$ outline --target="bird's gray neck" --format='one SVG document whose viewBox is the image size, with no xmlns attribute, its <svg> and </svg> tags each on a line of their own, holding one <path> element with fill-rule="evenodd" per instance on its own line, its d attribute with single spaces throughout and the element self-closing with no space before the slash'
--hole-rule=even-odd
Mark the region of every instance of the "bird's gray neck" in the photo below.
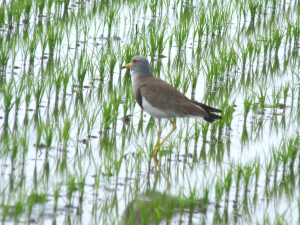
<svg viewBox="0 0 300 225">
<path fill-rule="evenodd" d="M 140 73 L 139 71 L 132 71 L 132 73 L 133 81 L 137 81 L 146 77 L 153 76 L 153 75 L 150 70 L 149 71 Z"/>
<path fill-rule="evenodd" d="M 146 76 L 150 74 L 151 74 L 151 72 L 150 65 L 147 63 L 144 64 L 140 66 L 132 66 L 132 71 L 137 75 L 142 76 Z"/>
</svg>

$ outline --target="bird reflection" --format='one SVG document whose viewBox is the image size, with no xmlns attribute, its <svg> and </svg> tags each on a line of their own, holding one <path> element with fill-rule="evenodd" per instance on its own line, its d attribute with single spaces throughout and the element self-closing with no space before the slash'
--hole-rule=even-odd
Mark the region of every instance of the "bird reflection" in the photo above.
<svg viewBox="0 0 300 225">
<path fill-rule="evenodd" d="M 168 189 L 171 187 L 170 183 L 165 175 L 160 168 L 158 162 L 155 157 L 153 157 L 155 164 L 155 180 L 152 189 L 145 190 L 145 192 L 138 196 L 128 204 L 122 216 L 122 224 L 159 224 L 162 222 L 170 223 L 172 219 L 173 220 L 179 220 L 181 221 L 183 217 L 188 219 L 189 223 L 192 223 L 193 213 L 198 212 L 205 213 L 207 208 L 207 204 L 203 204 L 205 201 L 197 199 L 192 200 L 189 198 L 182 198 L 180 193 L 178 196 L 173 196 L 167 193 Z M 164 192 L 155 191 L 158 178 L 159 174 L 163 176 L 167 183 L 167 190 Z M 160 170 L 157 173 L 157 167 Z"/>
</svg>

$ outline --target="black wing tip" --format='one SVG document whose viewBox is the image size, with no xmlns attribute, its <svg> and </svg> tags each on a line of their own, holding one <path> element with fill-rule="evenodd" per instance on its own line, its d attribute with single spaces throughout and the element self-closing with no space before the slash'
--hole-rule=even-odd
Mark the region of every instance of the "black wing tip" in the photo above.
<svg viewBox="0 0 300 225">
<path fill-rule="evenodd" d="M 222 110 L 211 107 L 202 103 L 196 102 L 198 101 L 190 100 L 192 103 L 200 107 L 209 113 L 222 113 Z"/>
<path fill-rule="evenodd" d="M 215 120 L 222 119 L 224 119 L 220 116 L 216 115 L 209 112 L 209 117 L 204 117 L 204 120 L 211 123 L 215 122 Z M 221 109 L 220 111 L 222 112 Z"/>
</svg>

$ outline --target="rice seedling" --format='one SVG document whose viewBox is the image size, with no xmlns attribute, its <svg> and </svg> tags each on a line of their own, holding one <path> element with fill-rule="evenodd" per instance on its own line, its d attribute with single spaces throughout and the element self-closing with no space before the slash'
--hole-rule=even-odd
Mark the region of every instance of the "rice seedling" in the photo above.
<svg viewBox="0 0 300 225">
<path fill-rule="evenodd" d="M 0 26 L 2 27 L 5 23 L 5 7 L 1 7 L 0 10 Z"/>
<path fill-rule="evenodd" d="M 184 20 L 185 21 L 180 21 L 178 25 L 174 27 L 174 34 L 171 36 L 174 36 L 175 41 L 180 51 L 186 48 L 186 43 L 188 38 L 189 32 L 189 24 L 188 22 Z"/>
<path fill-rule="evenodd" d="M 220 5 L 214 4 L 210 7 L 208 12 L 209 14 L 207 18 L 208 24 L 210 24 L 211 25 L 206 27 L 210 27 L 211 30 L 207 30 L 206 33 L 212 33 L 212 36 L 214 36 L 216 31 L 218 32 L 217 35 L 220 35 L 222 31 L 226 33 L 226 31 L 228 27 L 232 20 L 232 6 L 230 1 L 229 3 Z"/>
<path fill-rule="evenodd" d="M 244 120 L 246 121 L 248 113 L 249 113 L 252 103 L 252 99 L 249 98 L 251 97 L 246 97 L 244 101 Z"/>
<path fill-rule="evenodd" d="M 121 98 L 121 94 L 120 96 L 116 96 L 116 91 L 114 91 L 113 94 L 115 97 L 110 103 L 104 102 L 103 103 L 103 116 L 102 127 L 104 127 L 106 129 L 115 121 L 118 116 L 118 108 L 120 104 Z"/>
<path fill-rule="evenodd" d="M 21 216 L 25 211 L 25 206 L 24 204 L 25 202 L 21 200 L 17 201 L 14 205 L 14 207 L 13 218 L 14 222 L 18 222 L 20 217 L 21 217 Z"/>
<path fill-rule="evenodd" d="M 228 172 L 228 173 L 224 179 L 224 183 L 226 195 L 226 198 L 228 201 L 229 197 L 229 193 L 232 183 L 232 170 L 231 168 Z"/>
<path fill-rule="evenodd" d="M 255 1 L 251 1 L 253 0 L 249 1 L 249 6 L 251 17 L 251 21 L 253 21 L 255 17 L 257 10 L 259 6 L 259 3 Z"/>
<path fill-rule="evenodd" d="M 275 49 L 275 53 L 277 54 L 281 45 L 282 40 L 284 36 L 283 31 L 279 30 L 280 29 L 276 29 L 272 32 L 274 32 L 272 36 L 273 37 L 272 44 L 274 46 L 273 48 Z"/>
<path fill-rule="evenodd" d="M 224 186 L 222 181 L 220 180 L 218 180 L 215 185 L 215 192 L 216 206 L 218 207 L 219 205 L 225 190 L 225 186 Z"/>
<path fill-rule="evenodd" d="M 166 30 L 167 32 L 167 20 L 165 19 L 156 24 L 152 23 L 149 24 L 149 43 L 150 54 L 151 58 L 154 58 L 157 53 L 159 57 L 160 56 L 165 48 L 166 43 L 168 39 L 168 37 L 166 40 L 165 36 L 167 35 Z M 148 39 L 148 38 L 145 37 L 145 40 L 147 43 Z"/>
<path fill-rule="evenodd" d="M 9 210 L 10 206 L 8 205 L 2 204 L 2 219 L 1 217 L 2 221 L 2 222 L 6 221 L 6 219 L 9 213 Z"/>
<path fill-rule="evenodd" d="M 70 137 L 71 126 L 72 124 L 71 125 L 72 119 L 71 121 L 68 117 L 64 122 L 64 126 L 62 130 L 59 130 L 60 134 L 59 136 L 60 140 L 63 144 L 63 149 L 66 150 Z"/>
<path fill-rule="evenodd" d="M 71 206 L 73 203 L 72 198 L 73 200 L 73 195 L 74 193 L 77 189 L 75 182 L 76 178 L 75 175 L 69 175 L 71 176 L 67 177 L 66 183 L 67 193 L 67 198 L 69 206 Z"/>
<path fill-rule="evenodd" d="M 4 106 L 5 120 L 7 123 L 9 115 L 9 114 L 14 104 L 12 101 L 14 96 L 13 93 L 13 89 L 16 84 L 15 83 L 14 79 L 11 79 L 8 84 L 4 87 L 4 97 L 3 95 L 4 101 Z"/>
</svg>

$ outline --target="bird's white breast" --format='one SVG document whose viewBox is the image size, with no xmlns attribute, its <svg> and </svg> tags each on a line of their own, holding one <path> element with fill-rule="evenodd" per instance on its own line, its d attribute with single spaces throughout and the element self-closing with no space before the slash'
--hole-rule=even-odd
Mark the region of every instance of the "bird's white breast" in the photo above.
<svg viewBox="0 0 300 225">
<path fill-rule="evenodd" d="M 176 113 L 171 111 L 165 111 L 161 110 L 158 108 L 152 106 L 143 95 L 142 98 L 142 102 L 143 110 L 152 116 L 156 118 L 169 118 L 176 117 Z"/>
</svg>

